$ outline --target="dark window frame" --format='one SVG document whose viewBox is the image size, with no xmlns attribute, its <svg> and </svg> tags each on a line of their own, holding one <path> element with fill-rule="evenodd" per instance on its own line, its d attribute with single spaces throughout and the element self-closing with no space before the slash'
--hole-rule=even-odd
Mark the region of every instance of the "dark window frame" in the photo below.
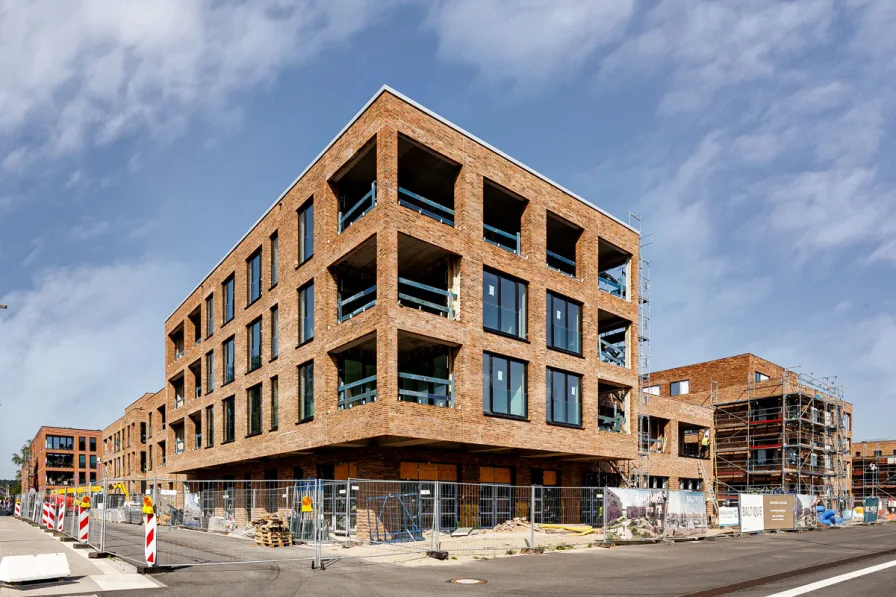
<svg viewBox="0 0 896 597">
<path fill-rule="evenodd" d="M 246 398 L 247 430 L 246 437 L 250 437 L 262 434 L 263 406 L 263 385 L 258 383 L 246 389 Z"/>
<path fill-rule="evenodd" d="M 548 290 L 546 294 L 546 340 L 548 348 L 568 354 L 579 356 L 583 356 L 583 304 L 580 302 L 552 291 Z M 562 312 L 567 330 L 567 334 L 569 334 L 569 319 L 571 311 L 569 306 L 574 306 L 578 312 L 578 351 L 569 348 L 570 342 L 567 335 L 566 347 L 554 344 L 555 328 L 555 312 L 558 308 L 562 308 Z"/>
<path fill-rule="evenodd" d="M 224 386 L 235 381 L 235 336 L 232 336 L 222 342 L 223 362 L 223 381 L 222 386 Z M 230 373 L 230 377 L 228 380 L 228 369 Z M 228 351 L 228 344 L 230 348 Z"/>
<path fill-rule="evenodd" d="M 488 267 L 484 267 L 482 279 L 483 313 L 482 327 L 485 331 L 520 340 L 528 341 L 528 282 Z M 503 282 L 507 281 L 513 285 L 516 326 L 518 333 L 509 332 L 503 329 L 502 307 L 505 288 Z M 486 296 L 492 296 L 492 294 L 487 295 L 488 276 L 495 276 L 494 294 L 495 298 L 493 303 L 486 300 Z M 495 309 L 497 323 L 497 327 L 492 327 L 487 324 L 487 317 L 491 309 Z"/>
<path fill-rule="evenodd" d="M 262 247 L 258 247 L 246 260 L 247 286 L 247 307 L 258 301 L 263 296 L 262 287 L 263 279 L 262 270 L 263 252 Z M 257 277 L 257 296 L 253 296 L 253 285 L 256 282 L 253 277 Z"/>
<path fill-rule="evenodd" d="M 576 373 L 552 367 L 546 367 L 546 422 L 551 425 L 555 425 L 583 429 L 583 418 L 582 413 L 583 399 L 582 395 L 583 375 Z M 563 387 L 566 389 L 564 401 L 567 412 L 570 404 L 569 395 L 570 386 L 569 379 L 574 377 L 578 380 L 576 393 L 578 410 L 578 423 L 572 423 L 565 421 L 556 420 L 557 416 L 554 410 L 554 403 L 557 402 L 554 398 L 554 376 L 558 375 L 563 376 Z M 568 413 L 564 418 L 569 419 Z"/>
<path fill-rule="evenodd" d="M 269 258 L 270 260 L 270 273 L 271 283 L 269 289 L 275 288 L 279 282 L 279 234 L 277 230 L 269 236 L 270 252 Z"/>
<path fill-rule="evenodd" d="M 222 443 L 229 443 L 235 441 L 235 396 L 230 396 L 222 400 L 223 418 L 223 439 Z"/>
<path fill-rule="evenodd" d="M 311 360 L 301 364 L 297 367 L 298 423 L 302 423 L 308 421 L 313 420 L 314 416 L 314 361 Z M 310 400 L 308 393 L 309 386 L 310 388 Z"/>
<path fill-rule="evenodd" d="M 279 376 L 270 377 L 270 388 L 269 392 L 270 400 L 270 430 L 275 432 L 279 427 Z"/>
<path fill-rule="evenodd" d="M 247 334 L 247 348 L 246 352 L 247 360 L 247 373 L 257 370 L 262 366 L 263 352 L 263 319 L 260 315 L 246 326 Z M 253 329 L 257 328 L 257 342 L 253 338 Z M 257 349 L 257 356 L 253 356 L 253 352 Z"/>
<path fill-rule="evenodd" d="M 277 359 L 279 355 L 279 305 L 275 304 L 270 309 L 270 349 L 271 355 L 270 360 L 272 361 Z"/>
<path fill-rule="evenodd" d="M 222 283 L 223 304 L 222 321 L 222 327 L 234 319 L 235 313 L 235 273 L 231 273 Z M 228 315 L 228 308 L 229 310 L 229 318 Z"/>
<path fill-rule="evenodd" d="M 314 256 L 315 227 L 314 224 L 314 202 L 313 197 L 307 201 L 297 210 L 298 224 L 298 263 L 297 267 L 305 263 Z M 310 252 L 307 251 L 310 244 Z M 310 227 L 310 235 L 308 233 Z"/>
<path fill-rule="evenodd" d="M 300 286 L 297 290 L 298 324 L 298 345 L 300 346 L 313 340 L 315 333 L 315 285 L 313 279 Z M 310 293 L 310 335 L 307 334 L 307 325 L 306 321 L 309 317 L 308 312 L 308 297 Z"/>
<path fill-rule="evenodd" d="M 528 362 L 488 351 L 483 351 L 483 394 L 482 398 L 483 404 L 483 411 L 484 415 L 528 421 Z M 523 409 L 523 415 L 515 414 L 511 412 L 509 395 L 513 392 L 510 386 L 513 376 L 510 372 L 512 364 L 522 365 Z M 508 395 L 506 412 L 494 410 L 494 393 L 496 389 L 495 376 L 495 359 L 500 359 L 506 361 L 506 379 L 500 380 L 506 387 Z"/>
<path fill-rule="evenodd" d="M 205 408 L 206 426 L 206 432 L 207 436 L 206 441 L 206 448 L 214 447 L 214 433 L 215 429 L 214 420 L 214 405 L 210 405 Z"/>
</svg>

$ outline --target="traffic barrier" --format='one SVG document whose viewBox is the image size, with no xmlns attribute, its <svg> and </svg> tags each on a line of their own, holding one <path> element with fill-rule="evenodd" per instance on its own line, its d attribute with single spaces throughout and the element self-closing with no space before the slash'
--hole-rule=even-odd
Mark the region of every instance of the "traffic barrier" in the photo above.
<svg viewBox="0 0 896 597">
<path fill-rule="evenodd" d="M 78 505 L 78 515 L 79 521 L 78 540 L 84 543 L 89 542 L 89 526 L 90 504 L 90 499 L 89 495 L 84 495 Z"/>
<path fill-rule="evenodd" d="M 0 559 L 0 581 L 8 583 L 16 583 L 69 577 L 70 573 L 68 562 L 64 553 L 53 553 L 51 554 L 25 555 L 8 555 Z"/>
<path fill-rule="evenodd" d="M 57 499 L 56 508 L 56 523 L 55 530 L 58 532 L 63 532 L 64 526 L 64 521 L 66 509 L 66 506 L 64 498 L 61 500 Z"/>
<path fill-rule="evenodd" d="M 15 503 L 14 514 L 15 518 L 20 518 L 21 516 L 21 502 L 18 498 Z"/>
<path fill-rule="evenodd" d="M 145 558 L 148 566 L 156 566 L 156 520 L 154 511 L 152 505 L 152 497 L 146 496 L 143 503 L 143 510 L 145 525 Z"/>
</svg>

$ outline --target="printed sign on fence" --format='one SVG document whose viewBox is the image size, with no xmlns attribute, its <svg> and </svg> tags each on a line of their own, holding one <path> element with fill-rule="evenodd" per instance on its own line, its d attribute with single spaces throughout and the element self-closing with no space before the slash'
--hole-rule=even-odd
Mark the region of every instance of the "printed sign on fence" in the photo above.
<svg viewBox="0 0 896 597">
<path fill-rule="evenodd" d="M 795 503 L 795 516 L 797 528 L 813 528 L 817 526 L 817 515 L 816 506 L 817 498 L 813 495 L 797 495 Z"/>
<path fill-rule="evenodd" d="M 793 495 L 763 495 L 764 530 L 782 530 L 795 528 L 794 520 L 795 500 Z"/>
<path fill-rule="evenodd" d="M 608 488 L 604 496 L 605 536 L 609 541 L 646 539 L 658 539 L 664 537 L 665 501 L 662 490 Z"/>
<path fill-rule="evenodd" d="M 665 526 L 665 536 L 678 538 L 683 537 L 699 537 L 706 536 L 708 531 L 705 494 L 701 492 L 683 491 L 669 491 L 668 496 Z"/>
<path fill-rule="evenodd" d="M 763 496 L 756 494 L 740 494 L 739 498 L 740 516 L 741 532 L 756 532 L 764 530 Z"/>
<path fill-rule="evenodd" d="M 739 525 L 738 507 L 720 507 L 719 510 L 720 515 L 719 520 L 720 527 L 734 527 Z"/>
<path fill-rule="evenodd" d="M 880 499 L 876 497 L 864 499 L 864 504 L 863 523 L 874 523 L 878 522 L 878 512 L 880 504 Z"/>
</svg>

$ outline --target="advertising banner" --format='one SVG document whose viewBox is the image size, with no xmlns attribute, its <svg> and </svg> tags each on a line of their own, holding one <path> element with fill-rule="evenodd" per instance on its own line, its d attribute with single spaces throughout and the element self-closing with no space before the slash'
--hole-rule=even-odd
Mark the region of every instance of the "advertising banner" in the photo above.
<svg viewBox="0 0 896 597">
<path fill-rule="evenodd" d="M 795 502 L 795 517 L 796 527 L 802 529 L 817 527 L 817 511 L 816 509 L 817 497 L 813 495 L 797 495 Z"/>
<path fill-rule="evenodd" d="M 795 497 L 792 495 L 763 495 L 764 530 L 791 530 L 795 528 L 794 514 L 795 512 Z"/>
<path fill-rule="evenodd" d="M 720 507 L 719 510 L 720 515 L 719 520 L 720 527 L 734 527 L 738 526 L 740 522 L 738 514 L 738 507 Z"/>
<path fill-rule="evenodd" d="M 740 520 L 742 532 L 758 532 L 764 530 L 764 511 L 763 496 L 756 494 L 740 494 L 739 498 Z"/>
<path fill-rule="evenodd" d="M 864 501 L 864 506 L 863 523 L 874 523 L 878 522 L 878 512 L 880 504 L 880 499 L 875 497 L 873 498 L 866 498 Z"/>
<path fill-rule="evenodd" d="M 604 511 L 605 537 L 608 541 L 650 539 L 660 539 L 664 538 L 665 514 L 665 499 L 662 490 L 607 488 L 604 495 Z"/>
<path fill-rule="evenodd" d="M 670 538 L 701 537 L 707 536 L 708 531 L 705 494 L 701 492 L 683 491 L 669 491 L 666 511 L 665 528 L 665 536 Z"/>
</svg>

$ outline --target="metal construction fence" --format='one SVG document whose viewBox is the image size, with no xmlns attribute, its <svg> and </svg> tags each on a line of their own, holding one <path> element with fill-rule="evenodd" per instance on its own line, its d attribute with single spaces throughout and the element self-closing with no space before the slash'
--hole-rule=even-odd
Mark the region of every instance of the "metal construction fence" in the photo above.
<svg viewBox="0 0 896 597">
<path fill-rule="evenodd" d="M 147 538 L 144 509 L 148 505 L 155 518 L 154 565 L 185 566 L 304 559 L 319 567 L 329 562 L 381 558 L 404 559 L 424 556 L 428 552 L 487 553 L 566 548 L 626 540 L 630 541 L 701 537 L 708 533 L 705 494 L 696 492 L 588 487 L 529 486 L 441 481 L 317 480 L 243 480 L 187 481 L 168 479 L 114 479 L 89 487 L 69 488 L 63 496 L 30 494 L 23 497 L 22 517 L 31 519 L 43 500 L 65 504 L 64 532 L 77 539 L 78 497 L 81 493 L 90 495 L 89 544 L 99 551 L 109 553 L 137 565 L 146 565 Z"/>
</svg>

